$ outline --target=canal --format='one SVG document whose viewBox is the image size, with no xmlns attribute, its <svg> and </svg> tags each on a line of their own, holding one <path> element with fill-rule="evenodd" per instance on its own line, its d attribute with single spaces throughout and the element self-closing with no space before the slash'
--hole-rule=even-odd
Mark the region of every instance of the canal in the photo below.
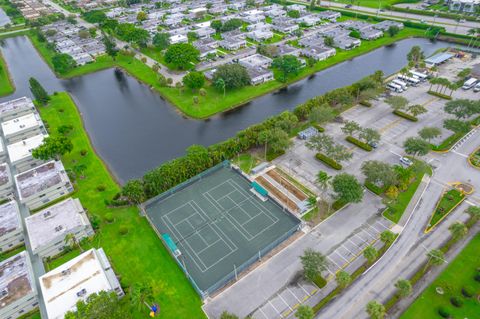
<svg viewBox="0 0 480 319">
<path fill-rule="evenodd" d="M 232 111 L 204 120 L 194 120 L 186 118 L 176 112 L 174 107 L 160 96 L 134 78 L 113 69 L 106 70 L 68 80 L 58 79 L 38 54 L 28 39 L 22 36 L 3 40 L 0 45 L 16 87 L 15 93 L 0 100 L 3 101 L 22 96 L 31 96 L 28 85 L 28 79 L 35 76 L 50 93 L 57 91 L 68 91 L 76 102 L 95 149 L 107 164 L 119 181 L 124 182 L 131 178 L 140 177 L 147 171 L 166 161 L 182 155 L 187 147 L 193 144 L 209 145 L 231 137 L 237 132 L 268 117 L 289 109 L 313 97 L 334 89 L 348 85 L 378 70 L 382 70 L 386 74 L 391 74 L 405 66 L 407 54 L 413 45 L 420 45 L 427 55 L 449 44 L 441 42 L 433 43 L 425 39 L 406 39 L 337 65 L 292 85 L 288 89 L 266 95 Z"/>
</svg>

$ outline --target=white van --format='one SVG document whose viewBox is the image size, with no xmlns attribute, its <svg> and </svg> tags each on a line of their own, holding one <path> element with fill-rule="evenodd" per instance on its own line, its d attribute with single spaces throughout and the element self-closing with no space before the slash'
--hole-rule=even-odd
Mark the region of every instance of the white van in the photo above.
<svg viewBox="0 0 480 319">
<path fill-rule="evenodd" d="M 424 73 L 413 70 L 408 71 L 415 77 L 419 78 L 422 82 L 427 80 L 428 79 L 428 75 Z"/>
<path fill-rule="evenodd" d="M 417 78 L 404 76 L 405 75 L 398 75 L 397 78 L 404 81 L 413 86 L 417 86 L 420 82 L 421 81 Z"/>
<path fill-rule="evenodd" d="M 480 83 L 477 83 L 473 90 L 475 92 L 480 92 Z"/>
<path fill-rule="evenodd" d="M 404 91 L 407 90 L 408 86 L 406 85 L 408 84 L 400 80 L 396 79 L 395 79 L 391 81 L 393 82 L 391 83 L 393 83 L 400 86 Z"/>
<path fill-rule="evenodd" d="M 392 82 L 391 82 L 387 84 L 387 88 L 394 92 L 400 93 L 404 92 L 403 91 L 402 87 Z"/>
<path fill-rule="evenodd" d="M 470 78 L 470 79 L 466 81 L 462 87 L 462 89 L 467 90 L 468 90 L 472 88 L 477 84 L 478 80 L 475 78 Z"/>
</svg>

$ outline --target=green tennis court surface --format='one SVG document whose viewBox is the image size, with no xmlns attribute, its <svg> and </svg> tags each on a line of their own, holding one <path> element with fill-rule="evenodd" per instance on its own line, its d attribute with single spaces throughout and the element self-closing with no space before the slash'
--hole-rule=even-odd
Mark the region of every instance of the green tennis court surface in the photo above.
<svg viewBox="0 0 480 319">
<path fill-rule="evenodd" d="M 170 191 L 151 200 L 145 204 L 145 210 L 151 222 L 160 234 L 169 234 L 181 254 L 177 260 L 191 278 L 200 294 L 205 297 L 224 285 L 242 271 L 295 232 L 299 225 L 300 221 L 284 210 L 271 199 L 264 202 L 251 192 L 249 181 L 231 168 L 228 163 L 222 163 L 200 178 L 196 177 L 175 191 Z"/>
</svg>

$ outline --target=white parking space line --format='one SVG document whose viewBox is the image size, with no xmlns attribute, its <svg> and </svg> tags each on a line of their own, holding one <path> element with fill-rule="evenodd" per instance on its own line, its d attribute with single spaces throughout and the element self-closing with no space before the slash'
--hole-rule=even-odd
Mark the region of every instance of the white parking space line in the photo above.
<svg viewBox="0 0 480 319">
<path fill-rule="evenodd" d="M 298 284 L 299 287 L 308 295 L 309 295 L 309 292 L 300 284 Z"/>
<path fill-rule="evenodd" d="M 361 241 L 366 244 L 369 244 L 369 242 L 363 239 L 360 235 L 356 234 L 355 235 L 356 237 L 360 238 Z"/>
<path fill-rule="evenodd" d="M 354 245 L 358 248 L 361 249 L 361 247 L 359 246 L 349 238 L 348 240 Z"/>
<path fill-rule="evenodd" d="M 375 235 L 372 235 L 368 230 L 368 228 L 364 228 L 363 231 L 367 234 L 373 239 L 376 239 Z"/>
<path fill-rule="evenodd" d="M 289 305 L 281 295 L 281 294 L 276 295 L 285 303 L 290 310 L 292 310 L 291 306 Z"/>
<path fill-rule="evenodd" d="M 261 314 L 267 319 L 269 319 L 269 317 L 263 312 L 262 308 L 259 308 Z"/>
<path fill-rule="evenodd" d="M 331 256 L 327 256 L 328 260 L 329 258 L 330 260 L 333 264 L 337 266 L 337 268 L 342 268 L 331 258 L 329 257 Z"/>
<path fill-rule="evenodd" d="M 376 223 L 380 225 L 383 229 L 388 229 L 390 228 L 384 225 L 379 221 L 377 219 Z"/>
<path fill-rule="evenodd" d="M 336 251 L 334 252 L 344 260 L 347 262 L 349 261 L 341 255 L 338 251 Z"/>
<path fill-rule="evenodd" d="M 345 244 L 342 244 L 343 249 L 344 248 L 353 255 L 355 255 L 355 253 L 351 251 L 351 250 L 347 248 Z"/>
<path fill-rule="evenodd" d="M 374 226 L 376 224 L 370 224 L 368 225 L 376 231 L 376 233 L 381 233 L 383 230 L 381 227 L 380 230 Z"/>
<path fill-rule="evenodd" d="M 272 300 L 268 300 L 268 302 L 271 306 L 277 313 L 281 315 L 280 311 L 275 307 L 271 301 Z"/>
<path fill-rule="evenodd" d="M 458 151 L 453 150 L 452 152 L 455 154 L 456 154 L 465 158 L 468 158 L 469 156 L 462 153 L 456 152 Z"/>
<path fill-rule="evenodd" d="M 300 299 L 295 295 L 291 289 L 287 286 L 287 290 L 293 295 L 296 300 L 300 302 Z"/>
</svg>

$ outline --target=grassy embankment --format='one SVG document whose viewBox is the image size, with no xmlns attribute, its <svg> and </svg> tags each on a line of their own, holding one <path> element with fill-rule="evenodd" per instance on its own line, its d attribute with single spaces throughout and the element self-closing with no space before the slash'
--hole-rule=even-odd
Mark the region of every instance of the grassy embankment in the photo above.
<svg viewBox="0 0 480 319">
<path fill-rule="evenodd" d="M 354 2 L 355 7 L 360 6 L 372 8 L 376 9 L 381 8 L 385 8 L 389 6 L 401 3 L 418 3 L 421 1 L 419 0 L 385 0 L 381 1 L 377 0 L 359 0 Z M 352 0 L 338 0 L 338 2 L 348 4 L 352 4 Z"/>
<path fill-rule="evenodd" d="M 109 56 L 99 57 L 96 62 L 75 68 L 62 76 L 68 78 L 82 75 L 100 70 L 117 66 L 122 68 L 133 76 L 152 87 L 175 105 L 185 114 L 194 118 L 205 118 L 243 104 L 261 95 L 274 91 L 308 76 L 314 73 L 373 50 L 383 46 L 391 44 L 399 40 L 411 37 L 420 37 L 424 35 L 424 31 L 411 28 L 406 28 L 394 37 L 386 36 L 374 41 L 363 41 L 361 46 L 349 51 L 338 51 L 336 56 L 317 63 L 312 68 L 304 68 L 298 75 L 290 77 L 285 84 L 278 81 L 272 81 L 256 86 L 251 86 L 227 92 L 226 96 L 210 85 L 206 86 L 206 96 L 200 96 L 198 105 L 193 103 L 193 97 L 199 94 L 188 89 L 182 90 L 176 88 L 160 87 L 157 74 L 147 66 L 137 59 L 120 54 L 114 62 Z M 46 43 L 39 42 L 34 35 L 30 34 L 30 38 L 37 49 L 52 68 L 51 60 L 55 52 L 46 47 Z"/>
<path fill-rule="evenodd" d="M 480 277 L 480 272 L 478 268 L 480 260 L 478 252 L 480 249 L 480 234 L 477 234 L 472 240 L 425 291 L 416 300 L 401 317 L 401 319 L 415 319 L 413 318 L 432 319 L 441 318 L 438 312 L 440 307 L 446 308 L 450 314 L 452 318 L 477 318 L 479 313 L 480 305 L 480 301 L 475 297 L 466 298 L 462 293 L 462 288 L 469 286 L 475 291 L 477 296 L 480 289 L 480 282 L 474 279 L 476 275 Z M 456 307 L 451 304 L 450 298 L 457 297 L 463 301 L 463 307 Z M 436 290 L 440 286 L 444 291 L 443 295 L 439 294 Z"/>
<path fill-rule="evenodd" d="M 94 239 L 86 246 L 103 247 L 106 253 L 111 260 L 116 273 L 121 279 L 122 286 L 129 286 L 135 283 L 146 283 L 152 285 L 154 293 L 155 301 L 159 303 L 162 309 L 160 318 L 204 318 L 200 299 L 180 269 L 171 257 L 145 218 L 140 216 L 137 207 L 112 208 L 106 207 L 105 200 L 111 199 L 120 189 L 100 159 L 95 153 L 91 145 L 76 107 L 67 93 L 59 93 L 53 96 L 48 106 L 38 108 L 42 118 L 47 124 L 52 133 L 61 125 L 72 125 L 74 130 L 68 135 L 74 145 L 73 153 L 61 157 L 66 169 L 71 169 L 77 165 L 82 164 L 86 165 L 85 178 L 77 178 L 75 197 L 79 198 L 90 214 L 100 218 L 100 227 Z M 137 308 L 130 306 L 128 296 L 123 299 L 126 307 L 132 318 L 143 318 L 148 316 L 145 310 L 141 314 Z M 57 261 L 50 262 L 50 269 L 78 255 L 80 251 L 74 250 Z M 115 219 L 113 223 L 107 223 L 104 218 L 108 214 L 112 214 Z M 129 228 L 127 235 L 121 235 L 119 231 L 122 226 Z M 81 156 L 80 150 L 87 150 L 86 156 Z M 106 191 L 99 191 L 97 186 L 104 186 Z"/>
<path fill-rule="evenodd" d="M 9 74 L 8 67 L 1 53 L 0 54 L 0 97 L 8 95 L 14 92 L 15 88 Z"/>
</svg>

